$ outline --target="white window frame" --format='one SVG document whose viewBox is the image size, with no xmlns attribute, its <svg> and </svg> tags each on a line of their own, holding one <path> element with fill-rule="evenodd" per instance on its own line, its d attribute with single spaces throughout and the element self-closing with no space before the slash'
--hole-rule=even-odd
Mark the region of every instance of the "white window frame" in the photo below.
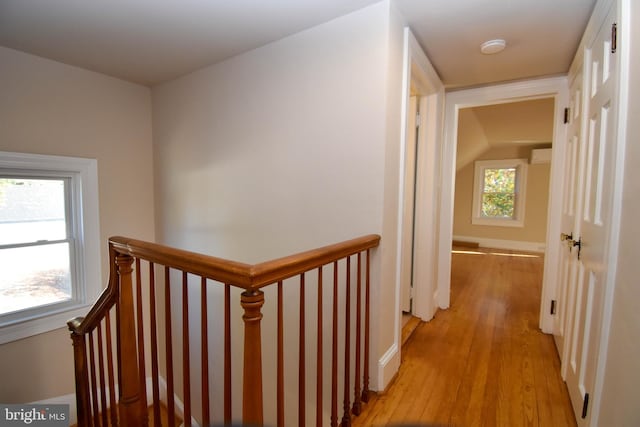
<svg viewBox="0 0 640 427">
<path fill-rule="evenodd" d="M 66 327 L 66 322 L 73 317 L 86 315 L 88 309 L 98 296 L 102 288 L 101 280 L 97 160 L 92 159 L 7 152 L 0 151 L 0 174 L 36 178 L 69 178 L 71 223 L 74 228 L 71 256 L 75 259 L 72 263 L 75 267 L 72 273 L 74 295 L 71 301 L 43 306 L 37 308 L 15 312 L 0 316 L 0 344 L 13 341 L 56 329 Z"/>
<path fill-rule="evenodd" d="M 511 227 L 524 227 L 526 191 L 527 163 L 527 159 L 506 159 L 504 160 L 486 160 L 476 161 L 474 167 L 474 181 L 472 223 L 474 225 L 481 225 Z M 484 173 L 485 169 L 502 169 L 505 168 L 516 168 L 515 197 L 514 216 L 510 218 L 487 217 L 482 215 L 482 197 L 484 185 Z"/>
</svg>

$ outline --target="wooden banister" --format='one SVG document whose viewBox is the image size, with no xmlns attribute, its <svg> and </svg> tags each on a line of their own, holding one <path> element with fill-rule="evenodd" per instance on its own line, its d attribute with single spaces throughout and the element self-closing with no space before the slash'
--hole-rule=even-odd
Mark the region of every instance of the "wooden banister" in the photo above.
<svg viewBox="0 0 640 427">
<path fill-rule="evenodd" d="M 238 262 L 169 247 L 163 245 L 122 237 L 112 237 L 110 241 L 116 251 L 140 258 L 193 274 L 246 289 L 257 289 L 297 275 L 353 254 L 378 246 L 380 239 L 379 235 L 368 235 L 362 237 L 253 265 Z"/>
<path fill-rule="evenodd" d="M 275 386 L 278 424 L 284 423 L 284 349 L 283 288 L 298 280 L 301 300 L 296 303 L 299 327 L 298 344 L 299 425 L 305 425 L 307 400 L 305 396 L 307 375 L 306 364 L 306 330 L 316 337 L 315 392 L 315 425 L 323 425 L 323 366 L 331 367 L 331 426 L 338 423 L 337 408 L 338 372 L 345 372 L 340 382 L 344 387 L 343 425 L 350 425 L 350 413 L 359 414 L 362 402 L 367 402 L 369 358 L 369 298 L 370 250 L 379 245 L 380 235 L 369 235 L 261 263 L 251 265 L 124 237 L 114 237 L 109 240 L 110 276 L 108 285 L 85 317 L 68 321 L 74 348 L 79 427 L 106 422 L 108 412 L 110 426 L 148 425 L 146 406 L 147 402 L 146 372 L 151 372 L 152 425 L 160 426 L 160 397 L 165 396 L 168 426 L 179 424 L 178 416 L 183 417 L 184 425 L 190 425 L 192 414 L 206 424 L 217 418 L 229 424 L 234 420 L 232 412 L 232 335 L 241 331 L 232 330 L 232 298 L 233 287 L 242 289 L 238 303 L 243 310 L 244 338 L 242 397 L 242 423 L 257 426 L 263 425 L 262 307 L 265 303 L 264 287 L 277 283 L 277 318 L 270 319 L 277 329 L 277 381 Z M 208 323 L 223 325 L 223 343 L 217 365 L 223 367 L 224 373 L 218 380 L 222 387 L 210 387 Z M 324 310 L 332 316 L 331 358 L 323 362 L 323 314 Z M 323 268 L 333 268 L 333 298 L 326 302 L 331 308 L 324 306 L 322 288 Z M 306 287 L 316 293 L 316 324 L 310 331 L 308 323 L 315 321 L 305 314 Z M 337 360 L 338 312 L 344 313 L 344 360 Z M 211 413 L 210 403 L 221 399 L 207 395 L 211 389 L 223 389 L 222 413 Z M 212 314 L 206 300 L 217 296 L 223 297 L 223 312 Z M 116 342 L 117 378 L 113 374 L 112 339 Z M 200 322 L 194 322 L 188 310 L 200 308 Z M 338 286 L 346 285 L 345 301 L 338 301 Z M 362 252 L 366 252 L 366 278 L 362 277 Z M 305 279 L 305 274 L 317 269 L 317 281 Z M 351 269 L 351 257 L 357 255 L 357 273 Z M 194 370 L 191 365 L 193 357 L 199 357 L 200 368 Z M 191 406 L 195 400 L 203 407 L 193 414 Z M 199 288 L 189 292 L 191 275 Z M 357 274 L 356 286 L 351 296 L 352 274 Z M 191 398 L 191 391 L 201 389 L 202 396 Z M 111 315 L 117 321 L 114 335 L 110 323 Z M 361 338 L 364 338 L 364 360 L 361 362 Z M 191 348 L 190 337 L 202 346 Z M 352 362 L 350 348 L 355 348 L 356 361 Z M 350 409 L 350 394 L 354 392 L 354 407 Z M 355 323 L 355 335 L 350 332 L 352 318 Z M 172 280 L 173 273 L 180 274 L 182 280 Z M 95 331 L 98 340 L 97 353 L 94 345 Z M 200 372 L 207 378 L 199 378 L 192 371 Z M 189 299 L 202 299 L 192 306 Z M 219 295 L 213 291 L 216 286 L 221 290 Z M 177 342 L 182 348 L 173 352 Z M 174 379 L 174 365 L 178 370 Z"/>
</svg>

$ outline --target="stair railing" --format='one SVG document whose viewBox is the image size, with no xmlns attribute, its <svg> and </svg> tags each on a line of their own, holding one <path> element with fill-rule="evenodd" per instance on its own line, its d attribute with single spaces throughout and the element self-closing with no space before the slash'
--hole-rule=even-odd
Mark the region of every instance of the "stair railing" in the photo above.
<svg viewBox="0 0 640 427">
<path fill-rule="evenodd" d="M 369 235 L 263 263 L 251 265 L 122 237 L 114 237 L 109 240 L 110 276 L 108 285 L 87 315 L 68 322 L 74 349 L 78 426 L 161 426 L 162 406 L 166 407 L 166 424 L 173 427 L 181 417 L 185 426 L 192 426 L 192 420 L 204 426 L 210 425 L 215 417 L 211 410 L 213 397 L 211 392 L 209 360 L 213 355 L 209 329 L 214 316 L 219 316 L 223 325 L 223 409 L 218 417 L 226 424 L 233 422 L 232 387 L 236 382 L 232 376 L 232 288 L 241 288 L 239 303 L 243 311 L 244 333 L 242 383 L 242 422 L 246 425 L 262 426 L 264 421 L 262 340 L 261 325 L 265 300 L 264 288 L 273 286 L 277 288 L 276 343 L 276 424 L 285 426 L 284 288 L 295 285 L 296 276 L 299 288 L 298 383 L 298 426 L 305 426 L 308 403 L 306 397 L 306 333 L 308 326 L 305 315 L 311 281 L 316 288 L 316 320 L 315 425 L 323 425 L 326 417 L 331 426 L 350 426 L 352 415 L 358 415 L 369 396 L 370 252 L 379 245 L 380 236 Z M 327 272 L 332 273 L 331 324 L 331 360 L 324 360 L 324 313 L 329 310 L 322 299 Z M 331 398 L 328 404 L 324 401 L 323 378 L 329 364 L 331 368 Z M 192 380 L 199 381 L 199 413 L 194 418 L 191 394 L 196 387 Z M 220 295 L 224 300 L 222 314 L 208 308 L 212 296 Z M 195 300 L 199 303 L 200 321 L 196 324 L 189 318 L 190 306 Z M 198 349 L 200 362 L 197 380 L 192 373 L 191 361 Z M 181 359 L 182 384 L 176 383 L 174 365 L 175 359 Z M 199 329 L 200 346 L 192 345 L 196 325 Z M 176 320 L 181 318 L 181 331 L 174 331 Z M 338 413 L 339 397 L 343 400 L 341 420 Z M 173 304 L 178 298 L 182 301 L 180 310 Z M 338 354 L 340 346 L 344 352 L 343 360 Z M 329 417 L 323 412 L 330 406 Z M 181 385 L 181 394 L 175 391 Z"/>
</svg>

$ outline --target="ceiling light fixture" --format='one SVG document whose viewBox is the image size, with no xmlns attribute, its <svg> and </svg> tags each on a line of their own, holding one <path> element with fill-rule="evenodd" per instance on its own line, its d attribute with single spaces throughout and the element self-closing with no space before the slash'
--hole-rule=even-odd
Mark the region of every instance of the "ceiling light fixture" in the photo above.
<svg viewBox="0 0 640 427">
<path fill-rule="evenodd" d="M 481 44 L 480 49 L 483 54 L 495 54 L 500 52 L 505 49 L 506 45 L 506 41 L 502 39 L 494 39 L 485 42 Z"/>
</svg>

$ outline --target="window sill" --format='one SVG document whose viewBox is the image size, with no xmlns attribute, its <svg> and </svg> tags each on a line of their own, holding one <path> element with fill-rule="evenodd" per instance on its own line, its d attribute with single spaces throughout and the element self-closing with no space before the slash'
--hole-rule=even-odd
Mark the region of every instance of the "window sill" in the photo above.
<svg viewBox="0 0 640 427">
<path fill-rule="evenodd" d="M 4 326 L 0 328 L 0 345 L 58 329 L 66 327 L 66 322 L 74 317 L 85 316 L 89 311 L 91 304 L 82 304 L 64 308 L 58 312 L 33 319 L 27 320 Z"/>
</svg>

